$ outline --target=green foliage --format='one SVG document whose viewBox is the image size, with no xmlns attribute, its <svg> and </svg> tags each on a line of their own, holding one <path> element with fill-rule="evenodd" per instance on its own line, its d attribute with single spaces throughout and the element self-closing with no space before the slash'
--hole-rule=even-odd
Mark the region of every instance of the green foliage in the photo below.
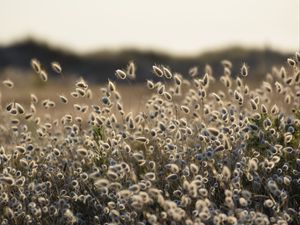
<svg viewBox="0 0 300 225">
<path fill-rule="evenodd" d="M 98 142 L 99 144 L 100 139 L 102 141 L 106 141 L 106 135 L 105 130 L 103 126 L 98 127 L 94 126 L 96 127 L 93 127 L 92 131 L 93 133 L 93 137 L 97 144 Z"/>
</svg>

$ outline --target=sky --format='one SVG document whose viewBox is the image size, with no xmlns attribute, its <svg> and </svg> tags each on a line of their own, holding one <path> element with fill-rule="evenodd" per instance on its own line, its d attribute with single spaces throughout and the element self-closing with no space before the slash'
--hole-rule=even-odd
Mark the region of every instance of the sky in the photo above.
<svg viewBox="0 0 300 225">
<path fill-rule="evenodd" d="M 63 47 L 82 53 L 94 51 L 101 49 L 110 50 L 117 50 L 121 48 L 137 48 L 141 49 L 165 51 L 178 54 L 193 54 L 203 51 L 224 48 L 235 45 L 261 48 L 268 47 L 283 51 L 296 51 L 300 49 L 300 0 L 182 0 L 67 0 L 0 0 L 0 45 L 6 45 L 28 37 L 47 42 L 54 46 Z"/>
</svg>

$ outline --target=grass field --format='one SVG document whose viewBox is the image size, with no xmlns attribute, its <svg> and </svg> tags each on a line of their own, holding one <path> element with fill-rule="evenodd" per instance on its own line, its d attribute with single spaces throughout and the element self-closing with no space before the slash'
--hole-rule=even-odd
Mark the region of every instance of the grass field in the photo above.
<svg viewBox="0 0 300 225">
<path fill-rule="evenodd" d="M 232 63 L 223 59 L 223 74 L 212 74 L 210 66 L 202 73 L 192 69 L 188 75 L 182 75 L 163 65 L 153 65 L 153 77 L 159 77 L 159 82 L 148 80 L 139 86 L 109 81 L 102 85 L 91 84 L 83 79 L 66 78 L 59 63 L 52 63 L 52 67 L 59 79 L 50 79 L 38 60 L 32 59 L 32 73 L 26 75 L 8 72 L 2 75 L 0 121 L 0 224 L 182 224 L 260 224 L 300 224 L 300 218 L 300 71 L 300 54 L 296 53 L 284 62 L 282 67 L 272 69 L 261 83 L 251 83 L 251 69 L 245 64 L 241 67 L 240 74 L 231 74 Z M 132 79 L 136 76 L 134 63 L 130 63 L 127 70 L 117 70 L 115 74 L 119 80 Z"/>
</svg>

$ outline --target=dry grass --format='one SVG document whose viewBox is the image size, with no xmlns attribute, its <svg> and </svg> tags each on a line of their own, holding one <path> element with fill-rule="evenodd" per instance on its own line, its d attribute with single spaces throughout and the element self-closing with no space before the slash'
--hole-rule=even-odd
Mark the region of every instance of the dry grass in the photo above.
<svg viewBox="0 0 300 225">
<path fill-rule="evenodd" d="M 0 131 L 0 224 L 200 224 L 256 224 L 260 225 L 275 224 L 300 224 L 299 202 L 300 172 L 300 53 L 288 60 L 286 67 L 274 68 L 262 83 L 249 85 L 246 78 L 252 74 L 245 65 L 241 69 L 241 74 L 236 77 L 231 76 L 231 63 L 223 60 L 224 72 L 218 81 L 208 70 L 203 75 L 192 69 L 190 79 L 177 73 L 168 68 L 160 65 L 153 66 L 153 76 L 161 77 L 159 82 L 148 81 L 145 86 L 120 86 L 110 81 L 102 87 L 90 84 L 83 80 L 68 80 L 62 77 L 56 81 L 48 80 L 47 74 L 37 60 L 33 61 L 35 73 L 28 75 L 24 81 L 12 73 L 5 74 L 1 88 Z M 127 71 L 116 70 L 116 75 L 121 79 L 135 76 L 134 64 L 130 64 Z M 57 62 L 51 65 L 59 77 L 63 70 Z M 58 97 L 63 94 L 68 100 L 62 98 L 65 103 Z"/>
</svg>

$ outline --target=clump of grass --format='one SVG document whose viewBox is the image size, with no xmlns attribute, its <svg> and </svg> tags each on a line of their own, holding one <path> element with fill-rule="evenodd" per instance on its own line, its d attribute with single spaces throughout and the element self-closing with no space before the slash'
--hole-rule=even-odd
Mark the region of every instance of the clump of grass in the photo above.
<svg viewBox="0 0 300 225">
<path fill-rule="evenodd" d="M 231 74 L 232 63 L 226 59 L 221 62 L 224 68 L 219 81 L 214 77 L 211 66 L 207 65 L 202 74 L 197 66 L 190 69 L 189 76 L 181 75 L 164 65 L 154 65 L 152 73 L 161 81 L 146 81 L 146 88 L 153 93 L 136 112 L 127 111 L 117 85 L 108 79 L 107 86 L 101 88 L 101 95 L 92 92 L 87 82 L 82 78 L 76 82 L 69 98 L 64 94 L 59 94 L 57 99 L 41 99 L 30 93 L 29 103 L 21 104 L 15 99 L 0 107 L 0 224 L 216 224 L 299 224 L 300 150 L 300 93 L 299 52 L 295 58 L 288 58 L 288 67 L 274 68 L 262 83 L 250 88 L 245 80 L 245 76 L 251 76 L 251 69 L 246 64 L 242 65 L 240 75 L 234 78 Z M 137 76 L 135 63 L 130 62 L 126 69 L 116 70 L 117 79 L 133 79 Z M 36 59 L 32 59 L 31 64 L 38 77 L 44 82 L 48 82 L 48 74 L 44 66 Z M 52 112 L 64 105 L 71 105 L 64 115 L 56 117 Z M 62 74 L 63 69 L 57 61 L 50 64 L 55 73 Z M 13 89 L 15 85 L 9 78 L 2 82 L 5 88 Z M 44 116 L 37 115 L 40 108 L 49 113 Z"/>
</svg>

